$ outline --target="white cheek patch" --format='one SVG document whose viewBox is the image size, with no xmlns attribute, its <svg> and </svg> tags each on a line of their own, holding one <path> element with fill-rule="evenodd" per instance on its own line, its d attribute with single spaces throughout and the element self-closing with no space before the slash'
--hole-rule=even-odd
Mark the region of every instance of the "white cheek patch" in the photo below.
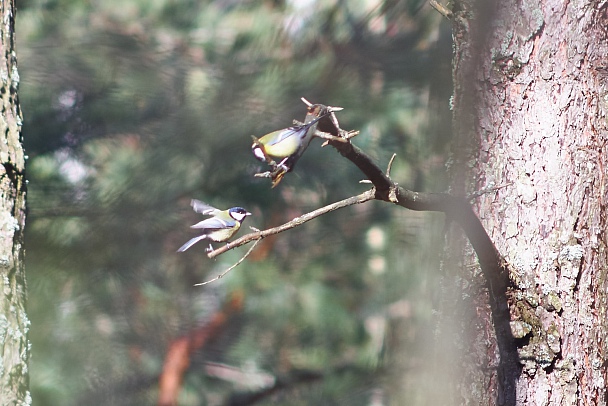
<svg viewBox="0 0 608 406">
<path fill-rule="evenodd" d="M 263 152 L 260 147 L 257 146 L 252 149 L 253 151 L 254 156 L 259 160 L 264 162 L 266 161 L 266 157 L 265 157 Z"/>
<path fill-rule="evenodd" d="M 240 222 L 241 221 L 246 217 L 246 214 L 238 213 L 232 213 L 232 217 L 236 220 Z"/>
</svg>

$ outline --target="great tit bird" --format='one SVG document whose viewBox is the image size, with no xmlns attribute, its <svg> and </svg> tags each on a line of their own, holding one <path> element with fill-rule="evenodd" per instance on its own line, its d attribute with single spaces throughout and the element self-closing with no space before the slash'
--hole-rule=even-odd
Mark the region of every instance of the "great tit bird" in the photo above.
<svg viewBox="0 0 608 406">
<path fill-rule="evenodd" d="M 251 214 L 241 207 L 235 207 L 222 211 L 193 198 L 191 205 L 194 211 L 205 215 L 214 216 L 191 226 L 191 228 L 200 229 L 203 234 L 191 239 L 177 250 L 183 252 L 199 241 L 206 239 L 215 242 L 224 242 L 230 239 L 240 228 L 242 221 Z M 211 243 L 207 251 L 213 250 Z"/>
<path fill-rule="evenodd" d="M 269 164 L 273 167 L 273 171 L 264 176 L 272 177 L 272 187 L 275 187 L 281 180 L 285 174 L 293 169 L 297 161 L 305 151 L 313 137 L 319 120 L 331 113 L 331 111 L 326 111 L 321 114 L 321 109 L 318 105 L 314 105 L 309 108 L 304 124 L 292 126 L 284 129 L 275 131 L 258 138 L 252 136 L 253 140 L 252 151 L 256 158 L 261 161 Z"/>
</svg>

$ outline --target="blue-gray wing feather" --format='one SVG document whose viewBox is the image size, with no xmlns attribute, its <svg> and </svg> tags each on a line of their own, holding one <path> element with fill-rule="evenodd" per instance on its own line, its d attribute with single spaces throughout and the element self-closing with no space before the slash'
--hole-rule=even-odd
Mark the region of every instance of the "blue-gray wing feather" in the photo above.
<svg viewBox="0 0 608 406">
<path fill-rule="evenodd" d="M 210 230 L 214 230 L 233 227 L 236 225 L 236 221 L 232 219 L 228 220 L 229 219 L 222 219 L 214 217 L 202 221 L 196 224 L 191 226 L 191 228 L 199 229 L 203 229 L 205 231 Z"/>
<path fill-rule="evenodd" d="M 195 199 L 191 199 L 191 205 L 194 211 L 198 213 L 200 213 L 204 215 L 213 215 L 217 212 L 220 211 L 214 207 L 203 202 Z"/>
<path fill-rule="evenodd" d="M 272 145 L 277 144 L 286 139 L 292 136 L 299 131 L 296 130 L 292 128 L 294 127 L 282 130 L 272 141 L 271 141 L 267 144 Z"/>
</svg>

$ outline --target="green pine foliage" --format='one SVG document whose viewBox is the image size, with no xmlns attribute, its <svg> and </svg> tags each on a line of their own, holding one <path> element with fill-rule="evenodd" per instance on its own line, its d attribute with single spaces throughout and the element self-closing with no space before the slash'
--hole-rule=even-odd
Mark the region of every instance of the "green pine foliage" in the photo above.
<svg viewBox="0 0 608 406">
<path fill-rule="evenodd" d="M 240 205 L 252 212 L 239 236 L 254 226 L 261 229 L 277 225 L 316 208 L 364 191 L 361 172 L 317 139 L 277 188 L 252 174 L 265 169 L 250 153 L 251 138 L 304 119 L 305 109 L 299 98 L 345 108 L 338 115 L 343 128 L 362 131 L 353 141 L 384 166 L 397 153 L 390 177 L 416 190 L 442 191 L 447 134 L 435 131 L 444 125 L 451 88 L 444 76 L 451 55 L 438 51 L 446 38 L 437 13 L 419 1 L 206 1 L 132 0 L 126 1 L 28 0 L 19 5 L 17 33 L 29 182 L 26 240 L 32 351 L 31 388 L 36 405 L 145 405 L 157 403 L 158 383 L 169 342 L 205 324 L 237 293 L 243 296 L 243 310 L 232 315 L 217 337 L 192 354 L 180 394 L 179 405 L 247 404 L 250 395 L 270 384 L 263 377 L 279 379 L 285 386 L 257 404 L 325 404 L 368 405 L 381 398 L 385 404 L 422 404 L 426 392 L 433 390 L 426 364 L 432 348 L 432 302 L 440 256 L 442 218 L 431 214 L 413 213 L 378 201 L 344 209 L 262 242 L 250 258 L 218 282 L 201 287 L 192 286 L 222 272 L 242 257 L 245 247 L 208 260 L 204 242 L 179 255 L 175 250 L 195 234 L 188 227 L 201 219 L 188 205 L 193 197 L 222 208 Z M 219 378 L 209 370 L 209 365 L 229 365 L 249 377 L 237 382 Z"/>
</svg>

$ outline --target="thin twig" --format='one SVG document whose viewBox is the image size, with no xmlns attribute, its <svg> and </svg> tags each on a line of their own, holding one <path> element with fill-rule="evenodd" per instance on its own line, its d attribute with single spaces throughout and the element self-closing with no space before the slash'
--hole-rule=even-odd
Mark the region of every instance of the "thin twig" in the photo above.
<svg viewBox="0 0 608 406">
<path fill-rule="evenodd" d="M 394 152 L 389 162 L 387 167 L 386 176 L 390 178 L 390 174 L 394 160 L 396 156 L 396 152 L 395 154 Z"/>
<path fill-rule="evenodd" d="M 280 233 L 287 230 L 297 227 L 315 218 L 333 211 L 349 206 L 366 202 L 375 199 L 375 189 L 371 189 L 361 194 L 336 202 L 302 215 L 282 225 L 272 228 L 247 234 L 232 242 L 208 253 L 208 258 L 213 258 L 227 251 L 245 244 L 253 240 L 260 240 L 268 236 Z"/>
<path fill-rule="evenodd" d="M 254 244 L 251 246 L 247 252 L 240 260 L 230 267 L 214 278 L 210 280 L 203 282 L 192 285 L 194 286 L 200 286 L 205 285 L 218 280 L 220 279 L 233 269 L 235 268 L 245 260 L 250 254 L 256 246 L 261 240 L 261 238 L 257 240 L 256 240 Z"/>
<path fill-rule="evenodd" d="M 317 130 L 314 134 L 315 137 L 320 138 L 326 140 L 322 145 L 322 147 L 324 147 L 329 144 L 329 141 L 333 141 L 345 143 L 350 142 L 346 139 L 341 137 L 337 137 L 331 134 Z"/>
<path fill-rule="evenodd" d="M 453 16 L 453 15 L 452 11 L 451 11 L 441 4 L 434 0 L 430 0 L 429 2 L 432 7 L 436 9 L 439 13 L 449 20 L 452 20 Z"/>
<path fill-rule="evenodd" d="M 358 130 L 352 130 L 350 131 L 344 131 L 341 133 L 341 137 L 342 137 L 345 139 L 350 140 L 350 139 L 355 137 L 355 136 L 359 135 L 360 131 Z"/>
</svg>

